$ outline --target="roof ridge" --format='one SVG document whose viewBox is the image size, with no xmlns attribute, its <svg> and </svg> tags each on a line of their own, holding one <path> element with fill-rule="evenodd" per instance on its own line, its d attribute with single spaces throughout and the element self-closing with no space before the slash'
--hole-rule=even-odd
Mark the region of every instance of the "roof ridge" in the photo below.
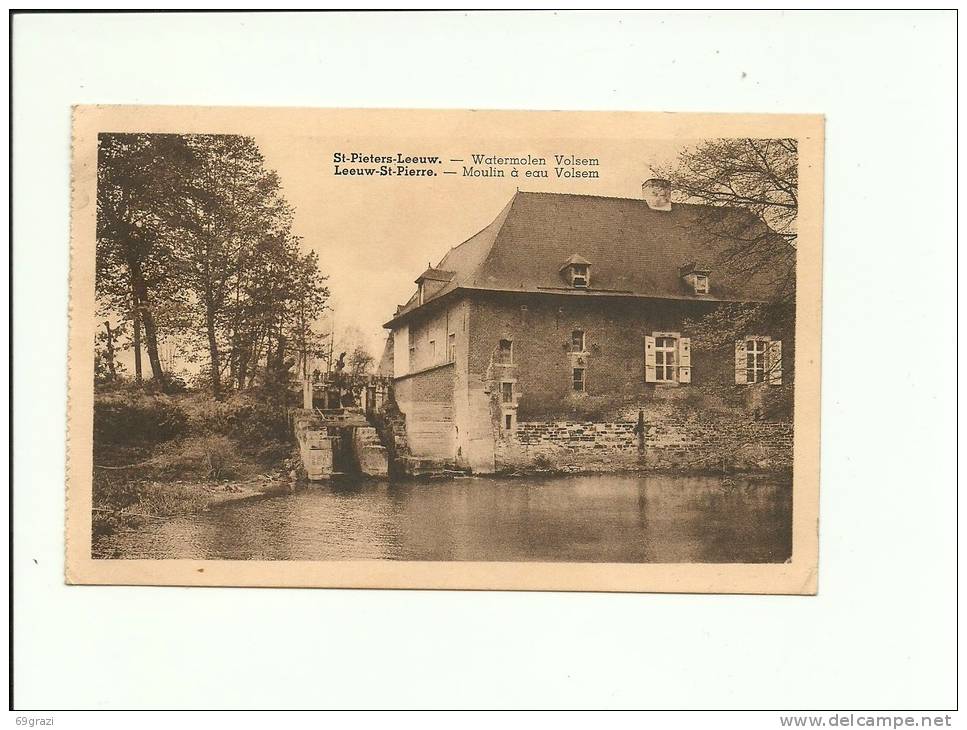
<svg viewBox="0 0 967 730">
<path fill-rule="evenodd" d="M 644 198 L 640 198 L 602 195 L 583 193 L 577 193 L 553 191 L 530 191 L 518 190 L 518 194 L 531 195 L 566 196 L 570 197 L 591 198 L 610 200 L 622 200 L 647 204 Z M 679 202 L 672 201 L 675 206 L 704 207 L 717 207 L 701 203 Z M 737 208 L 740 206 L 729 206 Z"/>
</svg>

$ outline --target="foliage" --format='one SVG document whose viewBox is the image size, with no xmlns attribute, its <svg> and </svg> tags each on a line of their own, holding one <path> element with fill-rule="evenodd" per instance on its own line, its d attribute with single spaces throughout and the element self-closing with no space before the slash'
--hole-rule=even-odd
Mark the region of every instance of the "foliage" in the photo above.
<svg viewBox="0 0 967 730">
<path fill-rule="evenodd" d="M 94 401 L 94 437 L 95 447 L 106 445 L 131 445 L 157 443 L 173 439 L 186 433 L 188 426 L 187 414 L 165 395 L 150 395 L 138 392 L 118 391 L 105 394 L 97 394 Z"/>
<path fill-rule="evenodd" d="M 300 239 L 292 233 L 293 211 L 284 198 L 277 173 L 268 169 L 254 138 L 234 135 L 101 134 L 99 138 L 98 177 L 97 294 L 101 312 L 133 323 L 132 338 L 138 338 L 143 323 L 146 347 L 156 384 L 178 386 L 177 382 L 165 380 L 158 348 L 159 338 L 171 338 L 187 361 L 207 361 L 207 386 L 219 397 L 225 383 L 239 391 L 253 386 L 259 378 L 272 381 L 280 392 L 291 377 L 291 366 L 314 347 L 313 325 L 325 307 L 328 291 L 315 253 L 302 253 Z"/>
<path fill-rule="evenodd" d="M 176 374 L 168 372 L 163 372 L 160 378 L 153 378 L 144 384 L 144 389 L 146 393 L 159 393 L 176 394 L 185 392 L 187 389 L 187 384 L 184 378 Z"/>
<path fill-rule="evenodd" d="M 225 400 L 215 400 L 200 394 L 181 402 L 188 416 L 191 432 L 198 434 L 218 434 L 232 437 L 241 443 L 262 444 L 268 441 L 289 442 L 289 426 L 284 409 L 268 404 L 249 394 L 237 394 Z"/>
<path fill-rule="evenodd" d="M 231 469 L 235 456 L 236 447 L 226 436 L 212 436 L 196 441 L 199 459 L 203 465 L 206 478 L 218 480 L 231 474 Z"/>
<path fill-rule="evenodd" d="M 205 508 L 209 502 L 206 496 L 195 489 L 179 484 L 170 484 L 147 481 L 132 481 L 117 474 L 96 474 L 93 483 L 93 495 L 92 529 L 95 537 L 112 533 L 118 529 L 155 517 L 165 517 L 194 512 Z"/>
<path fill-rule="evenodd" d="M 708 238 L 720 252 L 711 263 L 721 277 L 737 280 L 755 278 L 774 291 L 773 300 L 757 305 L 742 304 L 721 306 L 717 311 L 686 323 L 697 339 L 716 349 L 750 331 L 792 329 L 795 313 L 795 275 L 798 203 L 798 144 L 796 139 L 745 139 L 710 139 L 683 151 L 673 166 L 653 169 L 654 174 L 669 180 L 680 202 L 701 205 L 694 233 Z"/>
<path fill-rule="evenodd" d="M 359 344 L 353 350 L 348 360 L 350 376 L 355 380 L 368 375 L 371 373 L 375 357 Z"/>
</svg>

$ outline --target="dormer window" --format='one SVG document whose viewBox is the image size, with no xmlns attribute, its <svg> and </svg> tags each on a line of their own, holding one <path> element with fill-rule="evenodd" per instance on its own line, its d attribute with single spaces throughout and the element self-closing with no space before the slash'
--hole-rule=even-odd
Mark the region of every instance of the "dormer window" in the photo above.
<svg viewBox="0 0 967 730">
<path fill-rule="evenodd" d="M 435 296 L 451 281 L 454 276 L 454 272 L 435 268 L 430 265 L 414 282 L 418 285 L 417 300 L 418 306 L 422 306 L 428 300 Z"/>
<path fill-rule="evenodd" d="M 692 262 L 685 265 L 680 268 L 680 275 L 686 287 L 695 295 L 708 295 L 710 292 L 710 283 L 709 279 L 710 269 L 701 265 Z"/>
<path fill-rule="evenodd" d="M 578 255 L 574 254 L 564 263 L 560 270 L 567 282 L 574 288 L 588 288 L 590 284 L 590 269 L 591 263 Z"/>
</svg>

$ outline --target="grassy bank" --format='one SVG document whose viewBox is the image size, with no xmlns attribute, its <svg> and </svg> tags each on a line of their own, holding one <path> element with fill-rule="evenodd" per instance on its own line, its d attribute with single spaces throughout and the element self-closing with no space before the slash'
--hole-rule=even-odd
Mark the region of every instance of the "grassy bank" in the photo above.
<svg viewBox="0 0 967 730">
<path fill-rule="evenodd" d="M 289 489 L 291 471 L 295 468 L 284 407 L 266 404 L 253 396 L 238 393 L 224 400 L 214 400 L 207 393 L 189 392 L 174 395 L 152 394 L 130 387 L 95 393 L 94 426 L 93 525 L 95 536 L 147 522 L 203 510 L 221 502 Z"/>
</svg>

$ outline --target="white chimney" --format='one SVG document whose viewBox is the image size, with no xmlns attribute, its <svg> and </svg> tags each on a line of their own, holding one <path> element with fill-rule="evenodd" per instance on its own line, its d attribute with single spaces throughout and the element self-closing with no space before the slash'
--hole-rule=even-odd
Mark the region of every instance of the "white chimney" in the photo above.
<svg viewBox="0 0 967 730">
<path fill-rule="evenodd" d="M 671 198 L 671 184 L 669 180 L 654 178 L 646 181 L 642 184 L 642 195 L 649 208 L 658 211 L 669 211 L 672 209 Z"/>
</svg>

